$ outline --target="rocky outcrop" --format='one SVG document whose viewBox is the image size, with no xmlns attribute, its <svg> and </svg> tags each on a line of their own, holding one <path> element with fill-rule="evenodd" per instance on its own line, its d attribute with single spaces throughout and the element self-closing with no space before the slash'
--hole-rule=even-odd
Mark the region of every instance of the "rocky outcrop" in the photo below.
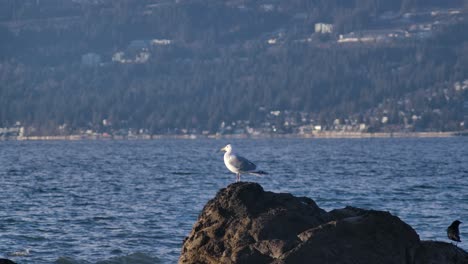
<svg viewBox="0 0 468 264">
<path fill-rule="evenodd" d="M 415 260 L 414 264 L 429 264 L 452 263 L 461 263 L 468 264 L 468 256 L 467 252 L 449 243 L 436 241 L 422 241 L 420 245 L 416 251 Z"/>
<path fill-rule="evenodd" d="M 207 203 L 189 235 L 184 242 L 179 263 L 322 263 L 436 263 L 468 263 L 468 253 L 450 244 L 439 242 L 421 242 L 418 235 L 409 225 L 387 212 L 368 210 L 350 207 L 327 212 L 317 206 L 312 199 L 304 197 L 294 197 L 292 194 L 265 192 L 261 186 L 255 183 L 240 182 L 232 184 L 218 192 L 215 198 Z"/>
<path fill-rule="evenodd" d="M 0 258 L 0 264 L 16 264 L 16 263 L 8 259 Z"/>
</svg>

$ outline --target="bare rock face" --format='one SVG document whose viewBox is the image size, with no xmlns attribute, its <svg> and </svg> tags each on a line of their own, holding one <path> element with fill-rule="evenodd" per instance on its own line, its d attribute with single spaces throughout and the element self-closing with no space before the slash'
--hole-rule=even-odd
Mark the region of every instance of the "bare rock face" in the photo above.
<svg viewBox="0 0 468 264">
<path fill-rule="evenodd" d="M 412 228 L 397 217 L 385 212 L 348 207 L 327 212 L 319 208 L 313 200 L 303 197 L 295 197 L 290 194 L 265 192 L 261 186 L 255 183 L 240 182 L 232 184 L 218 192 L 215 198 L 207 203 L 189 235 L 184 242 L 179 263 L 310 263 L 468 263 L 468 262 L 453 262 L 452 250 L 457 250 L 457 261 L 468 260 L 468 253 L 449 244 L 443 246 L 427 242 L 421 243 L 417 234 Z M 444 261 L 437 262 L 438 258 Z"/>
</svg>

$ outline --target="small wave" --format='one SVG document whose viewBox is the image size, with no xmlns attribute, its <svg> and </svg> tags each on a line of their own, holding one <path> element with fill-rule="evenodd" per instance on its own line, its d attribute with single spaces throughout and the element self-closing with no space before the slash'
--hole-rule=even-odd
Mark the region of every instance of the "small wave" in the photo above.
<svg viewBox="0 0 468 264">
<path fill-rule="evenodd" d="M 161 262 L 158 258 L 152 257 L 146 254 L 142 253 L 134 253 L 126 256 L 114 257 L 107 260 L 101 261 L 96 262 L 96 264 L 124 264 L 131 263 L 148 264 L 152 264 L 161 263 Z"/>
<path fill-rule="evenodd" d="M 91 219 L 94 221 L 100 221 L 113 220 L 116 218 L 112 216 L 96 216 Z"/>
<path fill-rule="evenodd" d="M 17 176 L 21 175 L 21 171 L 16 169 L 10 169 L 7 171 L 7 175 L 12 175 Z"/>
<path fill-rule="evenodd" d="M 173 172 L 170 174 L 177 175 L 191 175 L 194 173 L 188 172 Z"/>
<path fill-rule="evenodd" d="M 15 257 L 22 256 L 29 256 L 30 254 L 30 249 L 23 249 L 25 250 L 16 251 L 9 254 L 11 256 L 17 256 Z"/>
<path fill-rule="evenodd" d="M 60 257 L 53 263 L 56 264 L 89 264 L 89 262 L 77 260 L 71 259 L 73 258 L 64 257 Z"/>
<path fill-rule="evenodd" d="M 155 264 L 162 263 L 160 259 L 148 255 L 143 253 L 134 253 L 129 255 L 125 256 L 112 257 L 112 258 L 105 260 L 95 262 L 95 264 L 126 264 L 130 263 L 147 264 Z M 75 259 L 67 257 L 61 257 L 55 261 L 54 264 L 90 264 L 91 262 L 80 260 Z"/>
<path fill-rule="evenodd" d="M 425 184 L 418 184 L 420 185 L 415 185 L 410 187 L 410 189 L 416 190 L 419 189 L 424 189 L 422 190 L 429 189 L 435 189 L 436 187 L 431 185 Z"/>
</svg>

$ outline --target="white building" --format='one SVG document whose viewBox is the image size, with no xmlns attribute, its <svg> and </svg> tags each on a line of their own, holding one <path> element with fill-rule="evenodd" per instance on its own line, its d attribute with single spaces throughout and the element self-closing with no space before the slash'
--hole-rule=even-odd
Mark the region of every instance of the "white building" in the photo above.
<svg viewBox="0 0 468 264">
<path fill-rule="evenodd" d="M 320 23 L 316 23 L 315 26 L 315 33 L 319 33 L 323 34 L 328 33 L 332 33 L 334 28 L 332 24 Z"/>
<path fill-rule="evenodd" d="M 169 45 L 173 42 L 171 40 L 167 39 L 152 39 L 151 42 L 152 45 Z"/>
<path fill-rule="evenodd" d="M 136 55 L 134 62 L 137 63 L 143 63 L 147 62 L 150 56 L 150 53 L 148 52 L 140 52 L 140 53 Z"/>
<path fill-rule="evenodd" d="M 115 62 L 125 63 L 124 54 L 125 56 L 124 52 L 121 51 L 119 52 L 114 53 L 112 57 L 112 61 Z"/>
</svg>

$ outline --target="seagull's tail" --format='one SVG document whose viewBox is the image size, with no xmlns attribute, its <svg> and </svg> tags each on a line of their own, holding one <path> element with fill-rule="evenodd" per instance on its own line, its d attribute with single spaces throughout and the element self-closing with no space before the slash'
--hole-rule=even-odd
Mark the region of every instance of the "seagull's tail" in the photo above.
<svg viewBox="0 0 468 264">
<path fill-rule="evenodd" d="M 268 173 L 264 171 L 260 171 L 262 170 L 258 171 L 251 171 L 247 173 L 258 176 L 268 175 Z"/>
</svg>

